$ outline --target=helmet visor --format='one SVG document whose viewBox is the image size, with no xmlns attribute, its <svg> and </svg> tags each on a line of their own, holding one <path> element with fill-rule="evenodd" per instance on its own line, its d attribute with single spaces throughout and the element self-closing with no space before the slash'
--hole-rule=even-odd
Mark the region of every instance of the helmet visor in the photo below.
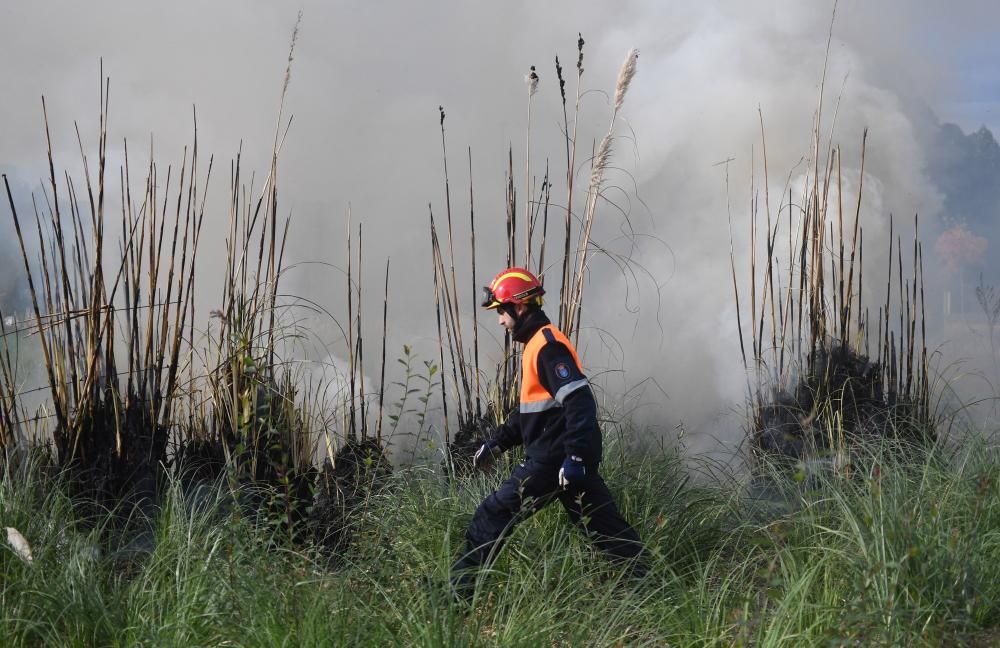
<svg viewBox="0 0 1000 648">
<path fill-rule="evenodd" d="M 495 308 L 500 304 L 490 287 L 484 286 L 482 289 L 482 297 L 481 306 L 488 309 Z"/>
</svg>

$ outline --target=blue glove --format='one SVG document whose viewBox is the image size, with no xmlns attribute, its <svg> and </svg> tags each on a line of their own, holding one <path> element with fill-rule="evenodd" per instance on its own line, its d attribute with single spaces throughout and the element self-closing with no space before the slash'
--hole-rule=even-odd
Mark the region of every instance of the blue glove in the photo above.
<svg viewBox="0 0 1000 648">
<path fill-rule="evenodd" d="M 488 468 L 503 451 L 498 442 L 490 438 L 482 445 L 473 456 L 473 467 L 482 470 Z"/>
<path fill-rule="evenodd" d="M 575 455 L 570 455 L 563 462 L 559 472 L 559 485 L 564 489 L 578 485 L 584 478 L 586 474 L 586 469 L 582 458 Z"/>
</svg>

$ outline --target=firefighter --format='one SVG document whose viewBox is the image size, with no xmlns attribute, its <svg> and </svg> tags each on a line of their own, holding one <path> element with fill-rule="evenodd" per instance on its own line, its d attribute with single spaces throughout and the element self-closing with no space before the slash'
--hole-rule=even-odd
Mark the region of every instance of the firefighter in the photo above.
<svg viewBox="0 0 1000 648">
<path fill-rule="evenodd" d="M 467 601 L 471 599 L 479 570 L 493 561 L 514 526 L 558 498 L 570 518 L 607 557 L 626 566 L 632 576 L 641 577 L 646 571 L 643 546 L 637 533 L 623 518 L 598 470 L 603 448 L 595 399 L 571 341 L 551 323 L 541 307 L 544 290 L 539 280 L 526 269 L 514 267 L 499 273 L 484 291 L 482 306 L 497 311 L 499 322 L 523 346 L 520 404 L 474 455 L 473 463 L 478 468 L 486 468 L 502 453 L 519 444 L 525 447 L 525 461 L 516 467 L 508 479 L 479 505 L 467 530 L 464 550 L 451 569 L 451 585 L 456 596 Z"/>
</svg>

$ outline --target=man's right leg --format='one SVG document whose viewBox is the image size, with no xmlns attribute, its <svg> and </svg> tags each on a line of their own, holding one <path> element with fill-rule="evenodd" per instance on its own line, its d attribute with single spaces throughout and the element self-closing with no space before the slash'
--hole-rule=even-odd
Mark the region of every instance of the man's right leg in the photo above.
<svg viewBox="0 0 1000 648">
<path fill-rule="evenodd" d="M 629 575 L 638 578 L 645 576 L 649 568 L 647 555 L 642 542 L 637 532 L 622 516 L 605 482 L 598 472 L 594 470 L 586 475 L 584 481 L 572 490 L 560 492 L 559 497 L 571 521 L 582 530 L 595 545 L 600 550 L 613 561 L 627 565 Z"/>
<path fill-rule="evenodd" d="M 499 552 L 505 539 L 517 523 L 525 519 L 549 503 L 557 489 L 557 469 L 550 466 L 543 466 L 529 460 L 516 467 L 508 479 L 479 505 L 468 528 L 463 553 L 451 568 L 451 583 L 457 594 L 465 598 L 471 598 L 479 569 L 490 564 Z"/>
</svg>

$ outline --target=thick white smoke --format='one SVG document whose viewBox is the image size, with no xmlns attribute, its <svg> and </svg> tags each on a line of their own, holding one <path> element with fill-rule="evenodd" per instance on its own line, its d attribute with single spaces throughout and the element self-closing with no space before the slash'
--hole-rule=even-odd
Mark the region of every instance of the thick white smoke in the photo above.
<svg viewBox="0 0 1000 648">
<path fill-rule="evenodd" d="M 345 266 L 346 211 L 363 224 L 367 323 L 377 323 L 384 258 L 391 257 L 389 366 L 404 343 L 413 343 L 424 360 L 435 357 L 427 204 L 443 224 L 445 207 L 437 106 L 445 106 L 453 209 L 463 294 L 474 295 L 467 268 L 469 150 L 471 146 L 481 284 L 501 266 L 504 255 L 504 172 L 509 146 L 522 202 L 528 65 L 536 65 L 541 79 L 532 110 L 532 170 L 538 176 L 548 163 L 556 183 L 552 200 L 564 204 L 565 155 L 553 58 L 559 54 L 573 94 L 578 31 L 586 38 L 584 88 L 611 92 L 619 64 L 630 46 L 640 49 L 639 67 L 618 126 L 610 198 L 628 210 L 629 227 L 610 205 L 601 205 L 595 239 L 630 257 L 639 278 L 631 281 L 611 263 L 595 257 L 585 305 L 584 361 L 607 389 L 608 401 L 636 405 L 629 397 L 646 389 L 635 419 L 665 433 L 683 428 L 693 449 L 732 448 L 740 434 L 738 410 L 745 388 L 731 287 L 727 214 L 733 213 L 738 268 L 745 268 L 752 165 L 762 192 L 760 110 L 766 131 L 770 197 L 775 212 L 788 178 L 797 187 L 806 171 L 833 7 L 831 3 L 771 2 L 473 3 L 331 3 L 303 2 L 304 15 L 286 108 L 295 118 L 280 161 L 281 206 L 294 215 L 288 259 Z M 105 1 L 40 3 L 17 0 L 0 8 L 0 46 L 6 59 L 24 62 L 5 73 L 5 101 L 0 104 L 0 159 L 30 186 L 46 173 L 39 96 L 46 94 L 57 164 L 80 169 L 72 120 L 79 120 L 85 146 L 96 141 L 98 58 L 111 78 L 111 156 L 119 155 L 123 139 L 140 160 L 152 133 L 159 156 L 177 164 L 192 131 L 191 106 L 197 103 L 200 150 L 215 153 L 214 210 L 205 227 L 201 312 L 206 314 L 222 288 L 210 285 L 227 220 L 224 203 L 229 160 L 243 142 L 244 164 L 260 171 L 267 167 L 288 43 L 298 10 L 263 1 L 177 2 L 155 7 Z M 932 110 L 955 91 L 949 47 L 989 25 L 998 11 L 988 3 L 971 4 L 961 13 L 950 4 L 849 1 L 838 4 L 826 76 L 822 134 L 842 146 L 846 197 L 856 196 L 862 132 L 869 129 L 864 198 L 866 261 L 876 268 L 887 244 L 888 213 L 905 222 L 919 211 L 929 229 L 941 200 L 924 175 Z M 285 290 L 321 302 L 339 318 L 345 317 L 343 274 L 320 265 L 300 265 L 288 273 Z M 598 91 L 584 95 L 578 165 L 607 126 L 608 99 Z M 498 358 L 494 318 L 482 316 L 484 356 Z M 563 214 L 553 208 L 551 230 L 556 241 Z M 365 372 L 377 373 L 377 353 L 367 352 Z M 379 327 L 366 334 L 373 351 Z"/>
</svg>

